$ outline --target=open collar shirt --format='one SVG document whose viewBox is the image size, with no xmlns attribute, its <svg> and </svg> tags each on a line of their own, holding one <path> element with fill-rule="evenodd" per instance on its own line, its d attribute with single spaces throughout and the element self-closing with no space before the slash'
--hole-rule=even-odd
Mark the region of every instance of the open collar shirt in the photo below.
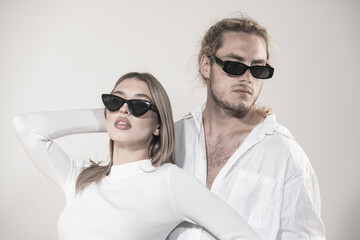
<svg viewBox="0 0 360 240">
<path fill-rule="evenodd" d="M 211 188 L 211 192 L 223 199 L 242 215 L 249 224 L 262 239 L 275 240 L 325 239 L 325 228 L 320 216 L 321 207 L 319 187 L 317 179 L 309 160 L 305 153 L 287 129 L 276 122 L 274 114 L 267 116 L 262 123 L 255 127 L 239 147 L 228 160 L 216 177 Z M 205 139 L 202 115 L 205 105 L 201 105 L 175 124 L 176 136 L 176 157 L 177 165 L 194 175 L 199 181 L 206 185 L 207 168 Z M 187 240 L 192 239 L 215 239 L 204 229 L 184 222 L 170 235 L 169 239 Z"/>
</svg>

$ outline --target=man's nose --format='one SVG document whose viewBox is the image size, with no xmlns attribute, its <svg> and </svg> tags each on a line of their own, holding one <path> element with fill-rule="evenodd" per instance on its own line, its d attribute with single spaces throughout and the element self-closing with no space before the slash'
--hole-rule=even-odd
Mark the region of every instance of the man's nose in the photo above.
<svg viewBox="0 0 360 240">
<path fill-rule="evenodd" d="M 247 69 L 243 75 L 237 76 L 237 80 L 240 82 L 245 82 L 249 83 L 251 82 L 253 77 L 252 76 L 250 70 L 251 69 Z"/>
</svg>

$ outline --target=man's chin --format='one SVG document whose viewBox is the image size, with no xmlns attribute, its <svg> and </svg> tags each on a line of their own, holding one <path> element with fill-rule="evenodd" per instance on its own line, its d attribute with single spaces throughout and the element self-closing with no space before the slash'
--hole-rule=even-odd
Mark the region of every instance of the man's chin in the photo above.
<svg viewBox="0 0 360 240">
<path fill-rule="evenodd" d="M 239 105 L 231 104 L 224 104 L 223 107 L 225 109 L 233 113 L 233 114 L 240 115 L 246 114 L 251 108 L 251 106 L 243 105 L 244 104 Z"/>
</svg>

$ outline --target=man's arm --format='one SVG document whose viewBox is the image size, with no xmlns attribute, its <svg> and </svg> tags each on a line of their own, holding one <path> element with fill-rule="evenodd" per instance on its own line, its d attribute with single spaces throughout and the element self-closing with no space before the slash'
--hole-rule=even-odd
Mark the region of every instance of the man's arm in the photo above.
<svg viewBox="0 0 360 240">
<path fill-rule="evenodd" d="M 296 144 L 295 148 L 291 150 L 291 154 L 289 160 L 286 175 L 283 198 L 280 239 L 289 240 L 314 239 L 319 240 L 325 239 L 325 228 L 320 215 L 321 213 L 321 204 L 319 186 L 318 181 L 309 161 L 301 147 Z"/>
</svg>

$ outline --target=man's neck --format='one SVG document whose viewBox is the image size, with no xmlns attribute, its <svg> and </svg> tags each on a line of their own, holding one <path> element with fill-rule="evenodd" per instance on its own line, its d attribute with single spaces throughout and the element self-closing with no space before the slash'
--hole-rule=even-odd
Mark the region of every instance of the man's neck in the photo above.
<svg viewBox="0 0 360 240">
<path fill-rule="evenodd" d="M 257 111 L 254 105 L 247 112 L 241 113 L 236 113 L 232 111 L 215 106 L 208 104 L 207 103 L 203 112 L 203 121 L 205 133 L 208 137 L 215 138 L 230 134 L 231 133 L 239 131 L 240 132 L 249 132 L 259 124 L 264 121 L 265 118 L 257 112 Z"/>
</svg>

